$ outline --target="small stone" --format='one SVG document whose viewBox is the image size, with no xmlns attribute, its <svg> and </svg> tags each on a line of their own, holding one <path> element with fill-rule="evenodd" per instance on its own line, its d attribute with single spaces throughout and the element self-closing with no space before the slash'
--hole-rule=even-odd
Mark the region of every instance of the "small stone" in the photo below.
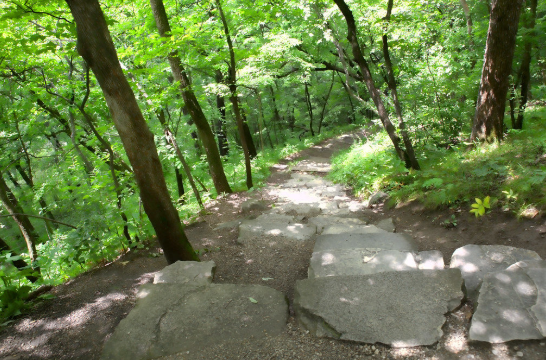
<svg viewBox="0 0 546 360">
<path fill-rule="evenodd" d="M 376 355 L 378 355 L 380 353 L 378 349 L 376 349 L 374 353 Z"/>
<path fill-rule="evenodd" d="M 376 349 L 376 347 L 372 345 L 371 347 L 372 351 L 375 351 Z"/>
<path fill-rule="evenodd" d="M 515 354 L 517 355 L 515 356 L 522 357 L 524 356 L 523 352 L 519 351 Z"/>
</svg>

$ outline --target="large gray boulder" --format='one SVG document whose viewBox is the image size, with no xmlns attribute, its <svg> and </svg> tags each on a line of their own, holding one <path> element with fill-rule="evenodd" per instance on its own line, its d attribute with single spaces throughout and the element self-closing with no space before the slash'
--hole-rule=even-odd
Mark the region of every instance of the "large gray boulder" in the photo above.
<svg viewBox="0 0 546 360">
<path fill-rule="evenodd" d="M 136 360 L 151 359 L 181 352 L 197 353 L 203 348 L 213 344 L 280 334 L 284 329 L 288 315 L 288 307 L 285 295 L 276 290 L 261 285 L 245 285 L 215 284 L 207 286 L 198 286 L 171 284 L 147 284 L 140 288 L 136 305 L 126 318 L 121 321 L 113 334 L 105 344 L 101 360 Z"/>
<path fill-rule="evenodd" d="M 242 203 L 241 208 L 243 213 L 249 213 L 253 211 L 263 211 L 268 209 L 268 205 L 265 201 L 257 199 L 249 199 Z"/>
<path fill-rule="evenodd" d="M 297 319 L 307 329 L 316 336 L 355 341 L 365 343 L 382 343 L 397 347 L 404 347 L 434 344 L 443 334 L 442 327 L 446 319 L 444 315 L 458 307 L 463 297 L 462 288 L 462 278 L 458 269 L 422 270 L 398 272 L 386 272 L 363 276 L 340 276 L 309 279 L 298 281 L 295 288 L 294 307 Z"/>
<path fill-rule="evenodd" d="M 307 217 L 311 217 L 319 215 L 321 212 L 321 206 L 317 203 L 301 204 L 288 203 L 273 207 L 269 212 L 273 214 L 282 214 L 297 215 Z"/>
<path fill-rule="evenodd" d="M 418 246 L 410 237 L 386 232 L 380 233 L 358 234 L 348 233 L 321 235 L 316 238 L 314 252 L 338 249 L 371 248 L 388 250 L 411 251 L 418 251 Z"/>
<path fill-rule="evenodd" d="M 500 343 L 515 340 L 540 339 L 546 336 L 546 268 L 525 268 L 513 267 L 509 270 L 486 274 L 479 292 L 478 305 L 476 311 L 473 316 L 469 334 L 471 340 L 483 341 L 493 343 Z"/>
<path fill-rule="evenodd" d="M 300 241 L 309 240 L 312 236 L 316 234 L 316 227 L 312 224 L 305 224 L 297 222 L 295 217 L 290 215 L 276 214 L 263 214 L 252 220 L 244 220 L 239 226 L 239 233 L 238 242 L 244 244 L 257 238 L 265 236 L 280 236 L 290 240 L 296 240 Z"/>
<path fill-rule="evenodd" d="M 464 279 L 466 296 L 469 300 L 476 301 L 483 278 L 486 274 L 504 270 L 509 266 L 519 261 L 530 260 L 541 260 L 540 256 L 535 252 L 530 250 L 507 246 L 495 245 L 467 245 L 460 248 L 456 249 L 451 258 L 450 267 L 460 269 Z"/>
<path fill-rule="evenodd" d="M 187 261 L 177 261 L 155 274 L 153 283 L 156 284 L 162 283 L 181 284 L 206 285 L 212 283 L 212 282 L 216 268 L 214 261 L 203 262 Z"/>
<path fill-rule="evenodd" d="M 405 271 L 422 269 L 439 270 L 444 269 L 443 259 L 440 252 L 435 252 L 414 253 L 407 251 L 372 249 L 339 249 L 337 250 L 328 250 L 313 253 L 308 272 L 310 278 L 333 276 L 366 275 L 382 272 L 395 271 Z M 422 265 L 419 261 L 423 261 Z"/>
<path fill-rule="evenodd" d="M 383 234 L 389 232 L 372 225 L 363 225 L 341 224 L 334 224 L 324 228 L 322 234 L 326 235 L 349 234 L 347 233 L 356 234 Z"/>
</svg>

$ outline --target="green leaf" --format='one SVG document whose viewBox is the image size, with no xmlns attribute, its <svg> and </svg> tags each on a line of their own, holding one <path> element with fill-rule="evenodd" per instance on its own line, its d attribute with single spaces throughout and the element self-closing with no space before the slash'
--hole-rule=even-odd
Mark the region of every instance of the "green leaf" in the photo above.
<svg viewBox="0 0 546 360">
<path fill-rule="evenodd" d="M 251 297 L 249 297 L 250 302 L 254 303 L 255 304 L 259 302 L 255 299 Z"/>
</svg>

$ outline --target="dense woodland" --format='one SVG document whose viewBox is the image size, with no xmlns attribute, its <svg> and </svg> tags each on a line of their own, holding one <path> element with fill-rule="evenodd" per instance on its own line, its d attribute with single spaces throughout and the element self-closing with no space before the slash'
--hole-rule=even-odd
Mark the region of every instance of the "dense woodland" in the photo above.
<svg viewBox="0 0 546 360">
<path fill-rule="evenodd" d="M 275 161 L 334 134 L 366 127 L 375 135 L 338 158 L 332 178 L 354 186 L 362 194 L 380 189 L 392 191 L 393 199 L 418 199 L 435 206 L 469 206 L 476 195 L 476 217 L 495 205 L 519 213 L 545 206 L 546 157 L 544 128 L 546 87 L 545 5 L 534 0 L 451 0 L 441 1 L 401 0 L 293 1 L 287 0 L 123 1 L 111 0 L 21 1 L 1 1 L 0 72 L 0 247 L 2 251 L 0 308 L 4 319 L 19 313 L 29 292 L 42 284 L 57 284 L 130 249 L 142 248 L 156 235 L 168 261 L 199 259 L 184 235 L 182 222 L 190 222 L 210 198 L 259 186 Z"/>
</svg>

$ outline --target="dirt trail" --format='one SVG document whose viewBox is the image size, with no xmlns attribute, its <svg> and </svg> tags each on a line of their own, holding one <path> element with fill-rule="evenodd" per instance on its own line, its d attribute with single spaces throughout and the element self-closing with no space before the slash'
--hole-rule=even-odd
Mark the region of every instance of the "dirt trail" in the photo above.
<svg viewBox="0 0 546 360">
<path fill-rule="evenodd" d="M 160 250 L 155 243 L 149 250 L 129 253 L 112 264 L 96 269 L 53 289 L 54 299 L 41 302 L 32 311 L 13 322 L 0 332 L 0 358 L 10 360 L 37 359 L 99 359 L 104 341 L 132 308 L 138 286 L 152 281 L 154 273 L 167 265 L 163 257 L 156 257 Z M 380 345 L 368 345 L 313 337 L 295 323 L 291 316 L 285 333 L 280 336 L 240 344 L 212 345 L 201 353 L 203 359 L 463 359 L 521 359 L 540 360 L 546 359 L 546 341 L 519 341 L 492 346 L 484 343 L 470 344 L 466 341 L 468 321 L 471 311 L 471 305 L 467 304 L 449 317 L 444 329 L 446 334 L 437 346 L 402 349 L 393 349 Z M 228 195 L 206 205 L 210 213 L 186 228 L 188 237 L 196 249 L 208 249 L 201 257 L 204 261 L 213 260 L 217 263 L 216 283 L 239 283 L 268 285 L 285 293 L 292 302 L 294 282 L 306 278 L 313 244 L 280 242 L 276 246 L 266 247 L 237 244 L 237 229 L 213 231 L 217 224 L 242 218 L 240 204 L 251 197 L 273 202 L 264 191 Z M 371 209 L 367 215 L 373 223 L 388 217 L 393 217 L 398 231 L 410 233 L 419 244 L 421 250 L 441 250 L 447 263 L 454 249 L 467 244 L 493 244 L 517 246 L 533 250 L 546 259 L 546 222 L 542 219 L 517 221 L 512 215 L 499 212 L 493 212 L 479 219 L 474 219 L 467 209 L 454 210 L 426 211 L 420 204 L 408 203 L 386 211 L 382 206 Z M 341 140 L 329 141 L 300 153 L 298 157 L 326 157 L 350 145 L 350 139 L 346 137 Z M 268 184 L 273 185 L 282 183 L 290 177 L 286 166 L 297 157 L 293 156 L 274 166 Z M 457 217 L 457 227 L 448 227 L 451 214 Z M 263 278 L 273 278 L 265 284 Z M 162 359 L 181 359 L 181 356 Z"/>
</svg>

